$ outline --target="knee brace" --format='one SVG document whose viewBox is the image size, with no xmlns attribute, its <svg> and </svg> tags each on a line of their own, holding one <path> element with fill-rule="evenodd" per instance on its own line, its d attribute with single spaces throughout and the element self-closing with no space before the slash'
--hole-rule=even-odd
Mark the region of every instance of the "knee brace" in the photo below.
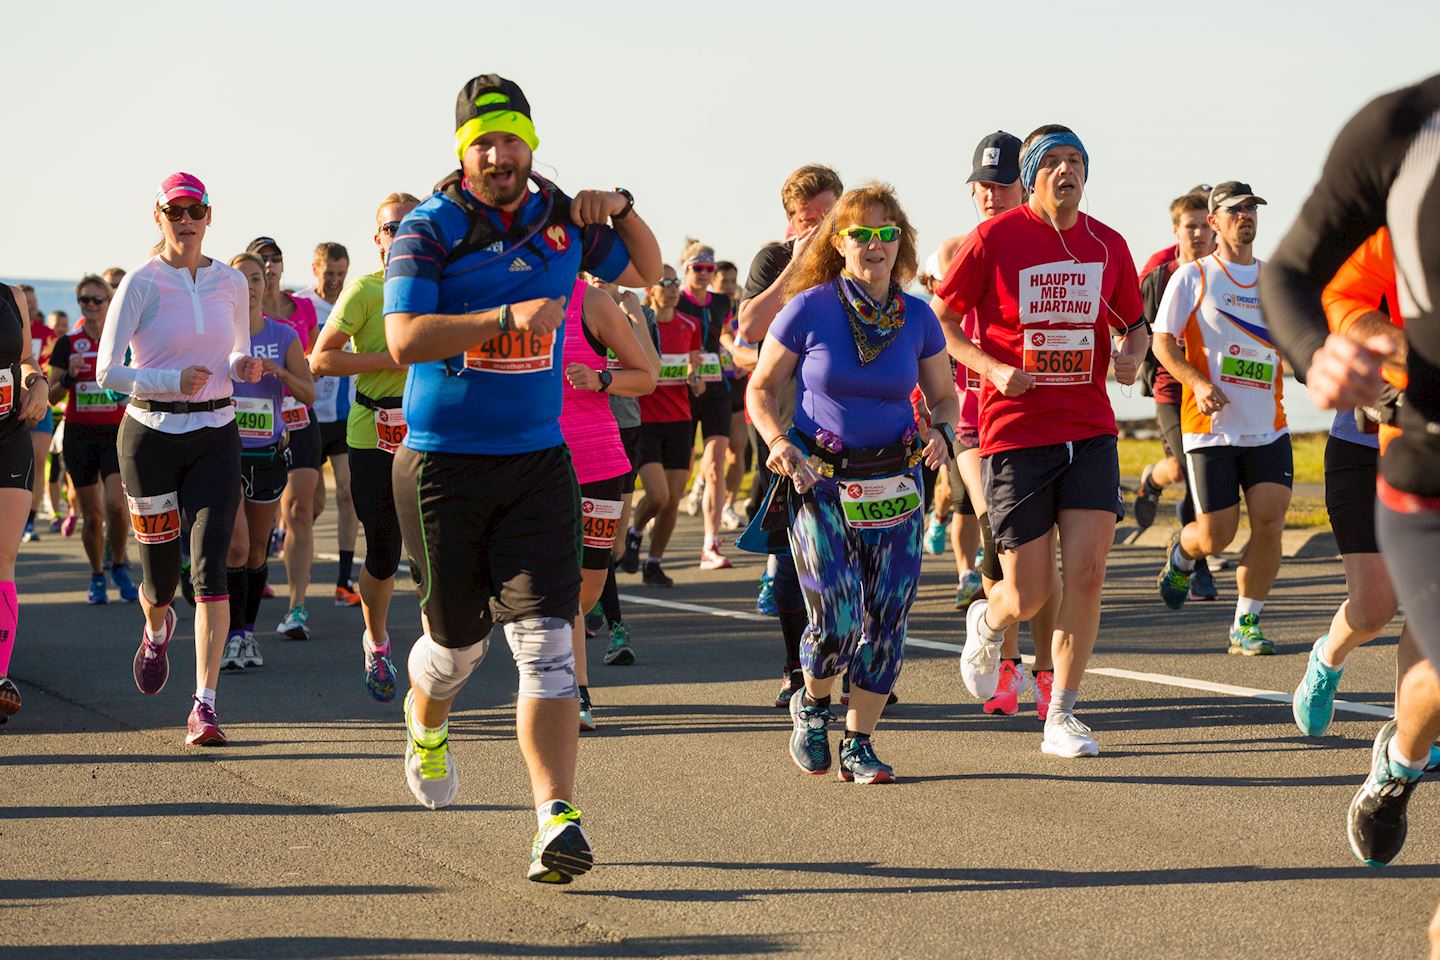
<svg viewBox="0 0 1440 960">
<path fill-rule="evenodd" d="M 408 668 L 412 684 L 432 699 L 445 699 L 455 696 L 488 650 L 488 638 L 468 647 L 453 649 L 440 646 L 427 635 L 421 637 L 413 646 L 408 659 Z"/>
<path fill-rule="evenodd" d="M 503 626 L 519 672 L 518 695 L 523 698 L 556 699 L 577 697 L 579 693 L 574 671 L 573 626 L 570 621 L 555 617 L 543 617 L 508 623 Z"/>
<path fill-rule="evenodd" d="M 977 521 L 980 527 L 983 549 L 982 572 L 985 577 L 993 581 L 999 581 L 1003 579 L 1003 571 L 995 545 L 992 528 L 990 524 L 988 512 L 977 515 Z"/>
</svg>

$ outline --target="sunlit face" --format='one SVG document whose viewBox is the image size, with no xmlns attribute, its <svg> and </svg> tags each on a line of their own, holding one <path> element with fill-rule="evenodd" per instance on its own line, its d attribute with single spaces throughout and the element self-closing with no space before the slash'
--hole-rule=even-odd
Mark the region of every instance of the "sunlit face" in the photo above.
<svg viewBox="0 0 1440 960">
<path fill-rule="evenodd" d="M 868 286 L 889 282 L 900 248 L 899 236 L 889 242 L 882 241 L 878 236 L 872 236 L 868 242 L 862 244 L 852 236 L 838 235 L 830 239 L 845 260 L 845 270 Z M 864 218 L 860 220 L 837 224 L 837 232 L 852 226 L 859 226 L 875 228 L 898 225 L 881 204 L 873 204 L 868 209 Z"/>
<path fill-rule="evenodd" d="M 50 314 L 48 324 L 58 337 L 68 334 L 70 327 L 70 319 L 68 315 L 62 311 L 55 311 Z"/>
<path fill-rule="evenodd" d="M 82 287 L 77 294 L 77 300 L 84 320 L 92 324 L 102 323 L 111 298 L 111 291 L 101 284 L 89 283 Z"/>
<path fill-rule="evenodd" d="M 664 265 L 662 280 L 669 280 L 673 282 L 669 284 L 660 283 L 651 288 L 652 298 L 664 309 L 673 309 L 679 301 L 680 293 L 680 288 L 678 284 L 676 271 L 668 265 Z"/>
<path fill-rule="evenodd" d="M 262 267 L 249 260 L 239 262 L 237 268 L 246 280 L 249 297 L 249 307 L 252 320 L 260 313 L 261 305 L 266 283 L 265 273 Z"/>
<path fill-rule="evenodd" d="M 733 299 L 738 292 L 737 270 L 732 268 L 717 271 L 710 285 L 710 290 Z"/>
<path fill-rule="evenodd" d="M 971 183 L 971 192 L 982 219 L 989 219 L 1021 205 L 1024 201 L 1024 190 L 1018 178 L 1013 184 L 1004 184 L 987 181 L 976 181 Z"/>
<path fill-rule="evenodd" d="M 349 267 L 349 262 L 347 258 L 321 260 L 312 264 L 312 272 L 316 280 L 317 287 L 325 299 L 333 303 L 342 291 Z"/>
<path fill-rule="evenodd" d="M 28 289 L 23 291 L 26 301 L 28 316 L 33 319 L 41 316 L 38 303 L 37 296 L 34 290 Z"/>
<path fill-rule="evenodd" d="M 1192 209 L 1182 211 L 1179 221 L 1174 225 L 1174 232 L 1179 250 L 1180 259 L 1185 262 L 1196 260 L 1209 255 L 1215 249 L 1215 240 L 1214 231 L 1206 215 L 1201 210 Z"/>
<path fill-rule="evenodd" d="M 1209 217 L 1210 224 L 1229 247 L 1252 244 L 1256 236 L 1258 224 L 1258 206 L 1252 202 L 1227 207 L 1222 207 Z"/>
<path fill-rule="evenodd" d="M 267 286 L 276 291 L 280 290 L 284 266 L 283 255 L 277 247 L 268 244 L 253 252 L 264 261 L 264 273 Z"/>
<path fill-rule="evenodd" d="M 207 229 L 213 219 L 213 208 L 209 208 L 202 219 L 196 220 L 187 212 L 189 208 L 202 203 L 199 199 L 187 196 L 174 199 L 166 202 L 165 206 L 171 208 L 183 208 L 187 210 L 179 219 L 172 221 L 163 214 L 161 206 L 157 204 L 153 212 L 154 219 L 161 230 L 166 242 L 170 247 L 179 249 L 196 246 L 202 242 Z"/>
<path fill-rule="evenodd" d="M 693 294 L 700 294 L 706 291 L 716 275 L 715 262 L 709 261 L 692 262 L 685 267 L 685 287 Z"/>
<path fill-rule="evenodd" d="M 522 139 L 510 133 L 491 132 L 483 135 L 468 146 L 462 158 L 462 169 L 471 190 L 487 204 L 501 208 L 512 206 L 525 196 L 532 163 L 532 151 Z"/>
<path fill-rule="evenodd" d="M 792 232 L 797 236 L 802 235 L 822 222 L 838 199 L 834 191 L 826 190 L 816 195 L 809 200 L 799 204 L 789 212 L 787 218 Z"/>
<path fill-rule="evenodd" d="M 1046 151 L 1041 157 L 1035 182 L 1034 194 L 1043 206 L 1051 208 L 1062 206 L 1078 207 L 1082 196 L 1085 179 L 1084 157 L 1075 146 L 1061 145 Z"/>
<path fill-rule="evenodd" d="M 380 250 L 382 264 L 387 262 L 390 249 L 399 227 L 405 216 L 417 206 L 416 202 L 403 201 L 384 205 L 377 213 L 377 231 L 373 238 Z"/>
</svg>

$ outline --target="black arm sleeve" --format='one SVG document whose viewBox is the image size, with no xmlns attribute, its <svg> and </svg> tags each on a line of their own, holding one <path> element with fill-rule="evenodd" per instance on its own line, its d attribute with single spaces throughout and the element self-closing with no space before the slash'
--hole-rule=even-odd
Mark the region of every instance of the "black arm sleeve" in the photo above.
<svg viewBox="0 0 1440 960">
<path fill-rule="evenodd" d="M 792 245 L 786 241 L 766 244 L 753 258 L 745 285 L 740 296 L 740 302 L 754 298 L 765 292 L 776 281 L 792 259 Z"/>
</svg>

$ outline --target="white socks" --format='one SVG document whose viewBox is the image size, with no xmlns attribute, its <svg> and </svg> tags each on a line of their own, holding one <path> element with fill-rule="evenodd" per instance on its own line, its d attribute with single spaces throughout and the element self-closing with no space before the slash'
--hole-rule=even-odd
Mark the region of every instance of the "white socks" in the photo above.
<svg viewBox="0 0 1440 960">
<path fill-rule="evenodd" d="M 1236 611 L 1233 626 L 1237 630 L 1241 625 L 1241 617 L 1252 614 L 1258 617 L 1264 607 L 1264 601 L 1243 597 L 1237 599 Z"/>
<path fill-rule="evenodd" d="M 216 693 L 215 689 L 201 687 L 196 689 L 194 696 L 195 699 L 205 704 L 213 710 L 215 705 Z"/>
</svg>

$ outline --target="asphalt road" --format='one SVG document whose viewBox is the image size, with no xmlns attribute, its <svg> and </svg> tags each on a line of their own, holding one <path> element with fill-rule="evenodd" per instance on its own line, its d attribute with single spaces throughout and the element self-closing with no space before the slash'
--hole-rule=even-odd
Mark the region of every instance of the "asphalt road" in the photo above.
<svg viewBox="0 0 1440 960">
<path fill-rule="evenodd" d="M 1113 553 L 1096 667 L 1119 673 L 1088 677 L 1080 710 L 1103 744 L 1099 759 L 1063 760 L 1043 755 L 1032 705 L 1013 718 L 986 717 L 958 680 L 962 619 L 952 610 L 953 558 L 928 558 L 906 668 L 875 745 L 902 778 L 897 785 L 862 787 L 800 774 L 787 758 L 785 715 L 771 707 L 781 655 L 776 624 L 752 616 L 760 558 L 737 557 L 736 569 L 707 575 L 695 569 L 698 523 L 685 517 L 671 553 L 674 590 L 651 591 L 624 577 L 625 596 L 705 607 L 707 612 L 627 602 L 639 663 L 592 671 L 598 731 L 582 741 L 579 803 L 598 856 L 597 870 L 566 889 L 524 881 L 534 818 L 512 729 L 514 671 L 501 638 L 461 697 L 452 730 L 463 782 L 457 805 L 434 813 L 415 805 L 402 779 L 399 705 L 372 702 L 361 683 L 360 613 L 330 605 L 334 563 L 317 563 L 309 643 L 260 634 L 266 666 L 221 678 L 218 709 L 233 746 L 202 752 L 182 746 L 193 658 L 188 607 L 172 652 L 172 682 L 158 698 L 140 697 L 129 676 L 141 618 L 133 606 L 86 607 L 79 541 L 50 536 L 21 550 L 21 628 L 12 670 L 26 706 L 0 733 L 0 958 L 153 958 L 726 957 L 811 955 L 921 957 L 1421 957 L 1426 923 L 1440 894 L 1440 834 L 1433 787 L 1422 787 L 1411 807 L 1413 832 L 1400 861 L 1382 872 L 1358 865 L 1344 841 L 1345 806 L 1363 776 L 1378 716 L 1343 711 L 1326 739 L 1299 737 L 1287 706 L 1244 691 L 1291 691 L 1344 589 L 1334 558 L 1288 559 L 1263 620 L 1281 655 L 1248 660 L 1224 654 L 1234 595 L 1233 573 L 1219 574 L 1222 601 L 1168 612 L 1153 591 L 1159 549 L 1118 545 Z M 1353 656 L 1340 695 L 1376 711 L 1390 705 L 1395 631 Z M 391 622 L 400 662 L 419 626 L 414 594 L 405 590 Z M 265 628 L 285 613 L 276 599 L 261 609 Z M 335 551 L 330 517 L 322 521 L 321 551 Z"/>
</svg>

